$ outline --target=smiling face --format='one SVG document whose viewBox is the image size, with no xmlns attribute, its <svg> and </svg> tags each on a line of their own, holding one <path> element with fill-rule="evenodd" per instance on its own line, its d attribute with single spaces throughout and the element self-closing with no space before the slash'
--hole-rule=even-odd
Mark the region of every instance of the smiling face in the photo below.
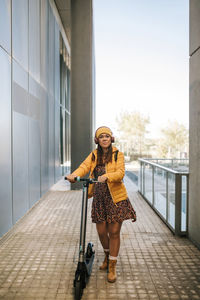
<svg viewBox="0 0 200 300">
<path fill-rule="evenodd" d="M 99 135 L 98 140 L 100 146 L 104 149 L 106 149 L 110 146 L 111 142 L 111 136 L 109 134 L 103 133 Z"/>
</svg>

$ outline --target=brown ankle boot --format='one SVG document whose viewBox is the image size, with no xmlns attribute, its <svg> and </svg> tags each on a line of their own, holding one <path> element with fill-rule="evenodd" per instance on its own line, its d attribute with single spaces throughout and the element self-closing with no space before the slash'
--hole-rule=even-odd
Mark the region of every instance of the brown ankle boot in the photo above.
<svg viewBox="0 0 200 300">
<path fill-rule="evenodd" d="M 112 283 L 116 281 L 117 277 L 116 270 L 116 266 L 117 260 L 109 260 L 108 274 L 107 278 L 108 282 Z"/>
<path fill-rule="evenodd" d="M 109 252 L 105 252 L 105 256 L 104 260 L 102 264 L 99 268 L 101 270 L 107 270 L 108 266 L 108 262 Z"/>
</svg>

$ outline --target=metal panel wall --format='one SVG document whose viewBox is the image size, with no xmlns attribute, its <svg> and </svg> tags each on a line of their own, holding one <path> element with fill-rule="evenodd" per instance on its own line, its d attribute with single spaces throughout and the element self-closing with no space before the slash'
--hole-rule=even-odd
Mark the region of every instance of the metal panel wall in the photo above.
<svg viewBox="0 0 200 300">
<path fill-rule="evenodd" d="M 55 106 L 55 181 L 58 181 L 59 179 L 62 175 L 62 170 L 60 166 L 60 105 L 56 103 Z"/>
<path fill-rule="evenodd" d="M 54 130 L 55 136 L 55 181 L 57 181 L 62 175 L 62 170 L 60 164 L 60 76 L 55 76 L 55 95 L 54 93 L 55 101 L 55 107 L 54 105 L 55 113 L 55 132 Z M 60 58 L 59 39 L 59 34 L 57 26 L 56 25 L 55 32 L 55 74 L 60 74 Z"/>
<path fill-rule="evenodd" d="M 41 39 L 40 43 L 41 51 L 41 86 L 43 86 L 41 92 L 40 109 L 41 119 L 40 117 L 41 143 L 41 196 L 49 189 L 49 134 L 49 111 L 48 98 L 49 76 L 49 2 L 46 0 L 43 1 L 41 1 Z"/>
<path fill-rule="evenodd" d="M 55 66 L 54 61 L 55 57 L 54 53 L 55 49 L 55 21 L 50 5 L 49 7 L 49 20 L 48 24 L 49 32 L 49 50 L 48 48 L 49 54 L 48 68 L 49 73 L 48 71 L 49 78 L 48 76 L 49 82 L 49 86 L 48 91 L 53 97 L 54 95 L 54 91 L 55 85 L 54 80 L 55 76 L 54 72 L 55 70 Z"/>
<path fill-rule="evenodd" d="M 1 145 L 0 150 L 0 236 L 10 229 L 12 225 L 12 186 L 11 179 L 12 181 L 11 172 L 11 65 L 10 58 L 4 50 L 3 51 L 0 46 L 0 67 L 1 65 L 0 80 L 1 84 L 0 85 L 0 141 Z"/>
<path fill-rule="evenodd" d="M 41 7 L 40 12 L 41 10 L 40 19 L 41 28 L 40 35 L 41 38 L 40 43 L 41 62 L 40 69 L 40 80 L 41 84 L 46 91 L 48 88 L 48 62 L 49 58 L 48 51 L 49 48 L 48 43 L 49 38 L 48 31 L 48 0 L 44 0 L 42 1 L 41 2 Z"/>
<path fill-rule="evenodd" d="M 28 186 L 29 185 L 28 178 L 28 115 L 27 117 L 28 109 L 28 74 L 23 67 L 13 60 L 13 70 L 12 93 L 12 105 L 13 113 L 12 111 L 13 121 L 13 174 L 13 221 L 14 223 L 25 214 L 29 207 Z"/>
<path fill-rule="evenodd" d="M 48 92 L 49 110 L 49 148 L 48 146 L 49 152 L 49 183 L 50 187 L 54 182 L 55 178 L 54 179 L 55 173 L 54 167 L 55 165 L 55 147 L 50 146 L 51 145 L 55 145 L 55 108 L 54 110 L 55 104 L 55 97 L 54 99 L 55 91 L 55 31 L 56 23 L 51 9 L 49 6 L 49 50 L 50 48 L 49 55 L 49 87 Z M 58 48 L 58 54 L 56 55 L 59 55 L 59 50 Z M 58 40 L 58 44 L 59 46 L 59 42 Z"/>
<path fill-rule="evenodd" d="M 38 82 L 30 76 L 29 72 L 29 91 L 28 106 L 29 128 L 28 136 L 29 136 L 28 142 L 29 142 L 28 146 L 29 156 L 29 207 L 31 207 L 34 203 L 40 199 L 41 188 L 40 185 L 40 150 L 41 146 L 40 135 L 40 108 L 41 92 L 41 88 Z"/>
<path fill-rule="evenodd" d="M 0 64 L 1 68 L 0 77 L 0 128 L 0 140 L 1 144 L 0 151 L 0 236 L 10 229 L 13 224 L 27 212 L 54 183 L 61 177 L 60 154 L 60 51 L 59 39 L 60 30 L 53 11 L 48 0 L 0 0 Z M 12 31 L 12 54 L 11 52 L 11 33 Z"/>
<path fill-rule="evenodd" d="M 49 177 L 48 160 L 49 162 L 48 155 L 48 97 L 47 93 L 43 90 L 42 97 L 40 103 L 40 112 L 41 116 L 40 121 L 40 127 L 41 133 L 40 131 L 41 137 L 41 195 L 42 195 L 48 190 L 49 186 Z"/>
<path fill-rule="evenodd" d="M 12 91 L 12 107 L 13 111 L 15 111 L 25 115 L 27 115 L 28 109 L 28 72 L 25 71 L 17 62 L 13 60 L 12 64 L 13 66 L 13 72 Z"/>
<path fill-rule="evenodd" d="M 60 74 L 60 37 L 59 28 L 56 22 L 55 25 L 55 38 L 54 42 L 55 46 L 55 50 L 54 55 L 55 55 L 54 60 L 54 68 L 55 74 Z M 55 86 L 54 91 L 55 102 L 58 104 L 60 104 L 60 76 L 58 76 L 56 75 L 54 79 Z"/>
<path fill-rule="evenodd" d="M 55 111 L 54 106 L 55 108 L 54 97 L 51 95 L 49 95 L 49 148 L 48 146 L 49 154 L 49 164 L 48 162 L 49 168 L 49 186 L 51 186 L 54 184 L 55 180 L 54 175 L 55 177 L 55 168 L 54 170 L 55 164 L 55 147 L 52 145 L 55 145 Z"/>
<path fill-rule="evenodd" d="M 38 120 L 29 119 L 29 208 L 33 206 L 40 198 L 40 128 Z"/>
<path fill-rule="evenodd" d="M 22 114 L 17 112 L 13 112 L 13 221 L 14 223 L 19 219 L 26 213 L 29 208 L 29 202 L 28 179 L 28 117 Z"/>
<path fill-rule="evenodd" d="M 12 44 L 13 50 L 12 48 L 13 53 L 12 54 L 15 59 L 27 70 L 28 70 L 28 21 L 28 1 L 26 0 L 13 0 L 12 3 Z"/>
<path fill-rule="evenodd" d="M 11 13 L 11 1 L 9 0 L 1 0 L 0 3 L 0 44 L 10 55 L 11 45 L 11 21 L 10 17 Z"/>
<path fill-rule="evenodd" d="M 29 0 L 29 72 L 39 83 L 40 81 L 40 0 Z"/>
</svg>

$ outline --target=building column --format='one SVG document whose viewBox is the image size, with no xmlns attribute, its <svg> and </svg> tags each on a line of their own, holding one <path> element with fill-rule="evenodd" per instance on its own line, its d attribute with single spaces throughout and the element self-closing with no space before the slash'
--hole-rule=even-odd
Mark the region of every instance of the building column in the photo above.
<svg viewBox="0 0 200 300">
<path fill-rule="evenodd" d="M 93 19 L 92 0 L 72 0 L 71 3 L 71 74 L 71 171 L 74 171 L 84 159 L 88 156 L 92 149 L 93 145 L 94 123 L 94 112 L 95 108 L 94 89 L 94 64 L 93 41 Z M 80 184 L 72 185 L 72 189 L 80 188 Z"/>
<path fill-rule="evenodd" d="M 190 93 L 189 116 L 189 124 L 190 128 L 189 133 L 189 165 L 190 163 L 189 172 L 189 205 L 188 210 L 189 214 L 188 219 L 188 233 L 189 237 L 193 242 L 196 246 L 200 248 L 200 192 L 199 188 L 200 184 L 200 0 L 190 0 Z"/>
</svg>

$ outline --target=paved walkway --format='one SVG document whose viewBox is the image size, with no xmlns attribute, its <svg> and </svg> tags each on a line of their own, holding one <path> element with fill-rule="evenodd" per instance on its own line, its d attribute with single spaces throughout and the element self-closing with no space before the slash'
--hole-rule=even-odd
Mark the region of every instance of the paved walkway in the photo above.
<svg viewBox="0 0 200 300">
<path fill-rule="evenodd" d="M 186 238 L 175 237 L 145 201 L 137 194 L 134 184 L 126 177 L 125 181 L 131 201 L 137 212 L 137 222 L 125 221 L 122 227 L 121 240 L 121 246 L 117 268 L 118 272 L 118 281 L 112 285 L 106 281 L 106 273 L 97 269 L 103 259 L 104 255 L 97 237 L 95 226 L 91 222 L 89 213 L 87 232 L 87 241 L 93 241 L 95 245 L 96 255 L 90 280 L 84 292 L 82 299 L 161 299 L 200 299 L 200 251 Z M 81 201 L 81 191 L 63 191 L 63 184 L 61 189 L 55 187 L 45 195 L 25 217 L 17 223 L 11 231 L 0 240 L 0 299 L 18 299 L 22 300 L 29 299 L 73 299 L 73 282 L 78 253 Z M 91 207 L 91 201 L 89 201 L 89 211 Z"/>
</svg>

